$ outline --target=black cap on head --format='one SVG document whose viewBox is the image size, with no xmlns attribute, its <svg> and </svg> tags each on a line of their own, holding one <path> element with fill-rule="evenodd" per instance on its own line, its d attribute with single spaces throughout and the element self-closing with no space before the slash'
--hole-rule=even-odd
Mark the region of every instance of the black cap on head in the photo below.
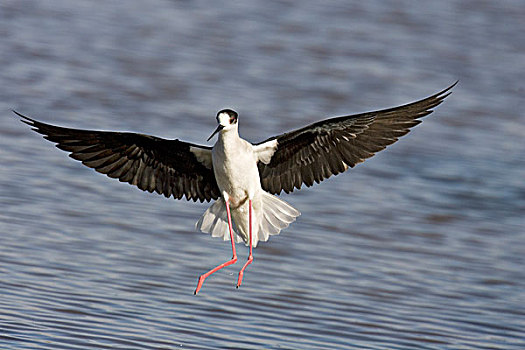
<svg viewBox="0 0 525 350">
<path fill-rule="evenodd" d="M 219 119 L 219 115 L 223 113 L 224 113 L 228 114 L 230 118 L 229 120 L 229 124 L 233 124 L 237 123 L 238 119 L 238 115 L 237 112 L 236 112 L 231 109 L 222 109 L 224 110 L 220 110 L 217 114 L 216 120 L 220 123 Z"/>
<path fill-rule="evenodd" d="M 234 111 L 230 109 L 223 109 L 217 113 L 216 119 L 218 124 L 219 124 L 215 130 L 208 139 L 207 141 L 208 141 L 216 134 L 223 129 L 228 127 L 237 123 L 238 118 L 238 114 Z"/>
</svg>

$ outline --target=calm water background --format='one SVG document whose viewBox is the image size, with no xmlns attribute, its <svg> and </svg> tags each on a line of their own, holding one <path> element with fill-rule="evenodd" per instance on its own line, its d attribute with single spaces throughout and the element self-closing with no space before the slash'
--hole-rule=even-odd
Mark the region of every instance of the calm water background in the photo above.
<svg viewBox="0 0 525 350">
<path fill-rule="evenodd" d="M 0 10 L 0 349 L 209 349 L 525 349 L 525 116 L 525 3 L 521 1 L 329 1 L 242 1 L 225 3 L 198 1 L 54 1 L 2 0 Z M 228 106 L 241 112 L 241 135 L 254 142 L 322 118 L 400 105 L 436 92 L 458 79 L 460 83 L 444 104 L 403 140 L 352 170 L 315 187 L 282 197 L 304 213 L 294 225 L 255 250 L 255 263 L 248 268 L 242 288 L 234 289 L 239 263 L 208 278 L 200 295 L 192 295 L 198 275 L 231 257 L 229 244 L 193 231 L 193 226 L 208 205 L 166 199 L 104 177 L 74 162 L 13 117 L 10 108 L 45 121 L 73 127 L 141 132 L 203 144 L 215 126 L 215 112 Z M 240 260 L 245 261 L 247 249 L 240 247 Z"/>
</svg>

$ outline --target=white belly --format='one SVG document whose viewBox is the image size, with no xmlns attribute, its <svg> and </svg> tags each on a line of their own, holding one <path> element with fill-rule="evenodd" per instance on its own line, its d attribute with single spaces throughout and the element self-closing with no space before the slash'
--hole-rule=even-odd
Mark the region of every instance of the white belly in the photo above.
<svg viewBox="0 0 525 350">
<path fill-rule="evenodd" d="M 217 183 L 221 193 L 227 193 L 230 200 L 232 210 L 241 205 L 249 199 L 255 200 L 261 190 L 260 179 L 255 156 L 252 150 L 246 147 L 241 150 L 237 149 L 232 155 L 225 152 L 224 148 L 214 148 L 212 152 L 213 167 Z"/>
</svg>

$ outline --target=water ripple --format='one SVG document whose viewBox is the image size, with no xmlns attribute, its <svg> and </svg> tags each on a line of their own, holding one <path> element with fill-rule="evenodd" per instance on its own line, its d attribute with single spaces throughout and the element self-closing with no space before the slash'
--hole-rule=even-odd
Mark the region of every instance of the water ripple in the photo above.
<svg viewBox="0 0 525 350">
<path fill-rule="evenodd" d="M 525 321 L 524 167 L 523 119 L 524 41 L 517 40 L 525 15 L 519 2 L 444 1 L 413 7 L 411 2 L 382 3 L 314 2 L 245 2 L 213 7 L 201 2 L 82 2 L 18 0 L 0 3 L 0 105 L 3 112 L 0 136 L 0 347 L 7 349 L 449 349 L 523 349 Z M 235 289 L 239 263 L 210 276 L 197 298 L 193 293 L 198 275 L 231 257 L 228 244 L 192 230 L 207 205 L 167 200 L 108 179 L 72 161 L 18 122 L 8 111 L 13 108 L 47 121 L 75 127 L 134 131 L 202 143 L 214 126 L 214 111 L 227 107 L 237 109 L 242 117 L 241 135 L 255 142 L 325 117 L 399 105 L 437 91 L 456 79 L 461 79 L 452 96 L 401 142 L 347 173 L 313 188 L 284 197 L 304 214 L 279 236 L 258 247 L 240 289 Z M 247 250 L 239 247 L 240 261 L 246 260 Z"/>
</svg>

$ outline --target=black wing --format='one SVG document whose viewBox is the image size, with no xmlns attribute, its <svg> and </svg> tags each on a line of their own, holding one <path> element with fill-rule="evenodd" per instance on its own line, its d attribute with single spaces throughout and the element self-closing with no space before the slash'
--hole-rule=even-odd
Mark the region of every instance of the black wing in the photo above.
<svg viewBox="0 0 525 350">
<path fill-rule="evenodd" d="M 439 105 L 450 93 L 457 82 L 440 92 L 422 100 L 394 108 L 360 114 L 333 118 L 318 122 L 297 130 L 273 137 L 256 145 L 277 141 L 277 146 L 268 164 L 258 163 L 261 180 L 262 188 L 273 194 L 278 194 L 283 190 L 287 193 L 299 188 L 304 184 L 309 187 L 331 176 L 343 172 L 370 157 L 398 140 L 398 138 L 408 133 L 409 129 L 420 123 L 419 119 L 431 113 L 433 108 Z"/>
<path fill-rule="evenodd" d="M 81 130 L 59 127 L 39 122 L 14 111 L 19 116 L 38 133 L 43 134 L 46 139 L 56 143 L 56 147 L 70 153 L 70 157 L 99 172 L 136 186 L 142 190 L 150 192 L 154 191 L 165 196 L 180 199 L 184 196 L 189 200 L 209 201 L 218 198 L 220 194 L 210 161 L 203 161 L 202 157 L 211 159 L 211 148 L 195 145 L 177 140 L 169 140 L 147 135 L 133 133 Z"/>
</svg>

